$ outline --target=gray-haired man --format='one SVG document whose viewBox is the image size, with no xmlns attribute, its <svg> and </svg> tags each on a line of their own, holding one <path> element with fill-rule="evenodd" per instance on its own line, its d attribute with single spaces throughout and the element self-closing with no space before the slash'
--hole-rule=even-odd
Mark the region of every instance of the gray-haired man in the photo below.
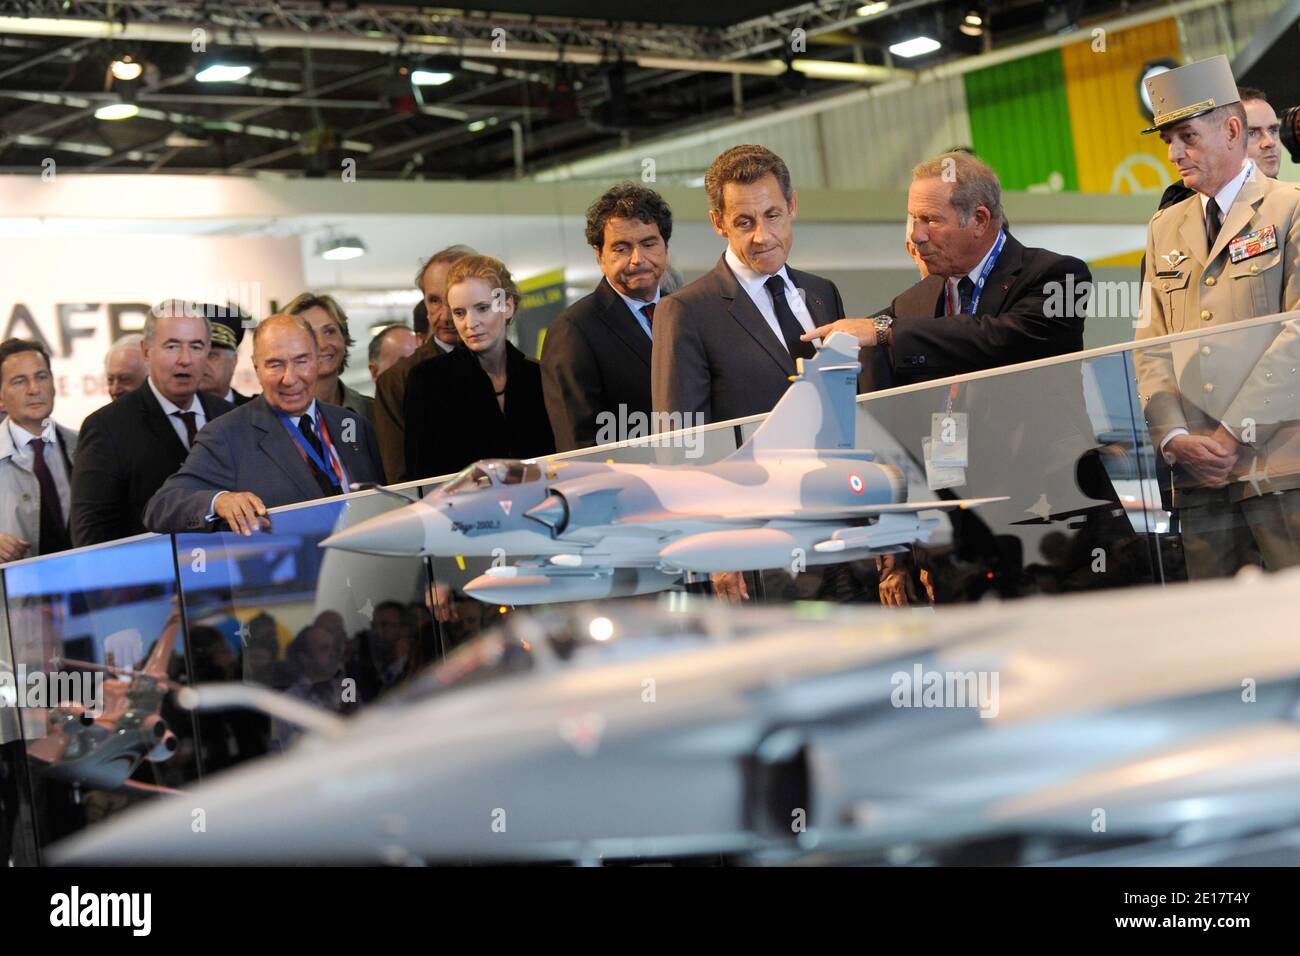
<svg viewBox="0 0 1300 956">
<path fill-rule="evenodd" d="M 214 418 L 230 410 L 233 406 L 217 397 L 198 392 L 211 342 L 211 325 L 201 305 L 173 300 L 154 308 L 144 327 L 143 353 L 149 373 L 143 386 L 91 414 L 82 424 L 72 479 L 71 537 L 74 547 L 94 544 L 144 532 L 143 514 L 150 497 L 182 465 L 199 431 Z"/>
</svg>

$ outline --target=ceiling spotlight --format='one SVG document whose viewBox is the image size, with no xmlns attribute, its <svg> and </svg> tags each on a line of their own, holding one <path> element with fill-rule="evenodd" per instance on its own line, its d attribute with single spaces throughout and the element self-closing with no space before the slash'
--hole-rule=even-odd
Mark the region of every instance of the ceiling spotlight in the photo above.
<svg viewBox="0 0 1300 956">
<path fill-rule="evenodd" d="M 865 18 L 875 16 L 888 10 L 890 5 L 886 0 L 877 0 L 877 2 L 868 3 L 858 8 L 855 13 L 857 17 Z"/>
<path fill-rule="evenodd" d="M 434 71 L 423 69 L 416 69 L 411 72 L 411 82 L 418 86 L 440 86 L 449 82 L 455 77 L 451 72 Z"/>
<path fill-rule="evenodd" d="M 935 51 L 941 48 L 941 43 L 931 37 L 922 35 L 889 46 L 889 51 L 896 56 L 908 58 L 924 55 Z"/>
<path fill-rule="evenodd" d="M 136 80 L 140 78 L 144 68 L 142 64 L 136 61 L 128 54 L 121 58 L 113 60 L 110 66 L 110 72 L 116 80 L 127 82 Z"/>
<path fill-rule="evenodd" d="M 252 66 L 220 63 L 215 63 L 200 70 L 195 76 L 196 81 L 207 83 L 235 82 L 246 78 L 252 71 Z"/>
<path fill-rule="evenodd" d="M 139 108 L 135 103 L 120 102 L 105 105 L 97 109 L 94 114 L 96 119 L 108 121 L 122 120 L 132 118 L 139 114 Z"/>
<path fill-rule="evenodd" d="M 319 242 L 317 249 L 317 254 L 324 259 L 331 261 L 344 261 L 357 258 L 365 254 L 367 250 L 364 243 L 360 238 L 353 236 L 346 236 L 342 237 L 331 237 Z"/>
<path fill-rule="evenodd" d="M 964 35 L 972 37 L 979 37 L 983 35 L 984 27 L 983 17 L 978 10 L 972 8 L 965 14 L 958 30 Z"/>
<path fill-rule="evenodd" d="M 487 127 L 487 123 L 481 120 L 477 120 L 468 124 L 467 129 L 471 132 L 477 132 L 481 131 Z"/>
</svg>

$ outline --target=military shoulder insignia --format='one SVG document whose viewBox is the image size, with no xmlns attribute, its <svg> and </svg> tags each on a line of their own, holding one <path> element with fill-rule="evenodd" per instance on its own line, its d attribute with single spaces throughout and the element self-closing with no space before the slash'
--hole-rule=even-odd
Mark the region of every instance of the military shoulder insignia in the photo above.
<svg viewBox="0 0 1300 956">
<path fill-rule="evenodd" d="M 1163 208 L 1157 210 L 1152 217 L 1152 221 L 1153 221 L 1161 216 L 1164 210 Z"/>
<path fill-rule="evenodd" d="M 1274 224 L 1241 236 L 1231 241 L 1228 246 L 1230 261 L 1236 263 L 1277 248 L 1276 228 Z"/>
</svg>

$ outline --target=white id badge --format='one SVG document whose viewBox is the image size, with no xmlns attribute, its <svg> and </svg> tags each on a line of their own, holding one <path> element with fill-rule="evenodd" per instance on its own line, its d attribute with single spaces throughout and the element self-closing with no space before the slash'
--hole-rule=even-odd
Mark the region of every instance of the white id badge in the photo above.
<svg viewBox="0 0 1300 956">
<path fill-rule="evenodd" d="M 922 444 L 927 483 L 928 488 L 933 491 L 965 485 L 965 471 L 963 467 L 957 467 L 938 465 L 931 458 L 932 441 L 928 438 L 923 438 Z"/>
<path fill-rule="evenodd" d="M 963 468 L 968 466 L 968 414 L 959 412 L 942 412 L 932 414 L 931 447 L 934 451 L 933 462 L 936 466 Z"/>
</svg>

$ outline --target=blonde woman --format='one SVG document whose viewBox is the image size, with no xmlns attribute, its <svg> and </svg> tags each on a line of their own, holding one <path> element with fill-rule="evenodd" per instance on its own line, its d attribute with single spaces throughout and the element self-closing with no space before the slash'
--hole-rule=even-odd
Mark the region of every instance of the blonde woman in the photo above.
<svg viewBox="0 0 1300 956">
<path fill-rule="evenodd" d="M 530 458 L 555 452 L 555 444 L 545 408 L 539 366 L 507 341 L 506 332 L 518 306 L 520 294 L 504 263 L 490 256 L 469 256 L 454 263 L 447 276 L 447 305 L 461 341 L 451 352 L 428 359 L 412 368 L 404 397 L 406 480 L 451 474 L 482 458 Z"/>
</svg>

